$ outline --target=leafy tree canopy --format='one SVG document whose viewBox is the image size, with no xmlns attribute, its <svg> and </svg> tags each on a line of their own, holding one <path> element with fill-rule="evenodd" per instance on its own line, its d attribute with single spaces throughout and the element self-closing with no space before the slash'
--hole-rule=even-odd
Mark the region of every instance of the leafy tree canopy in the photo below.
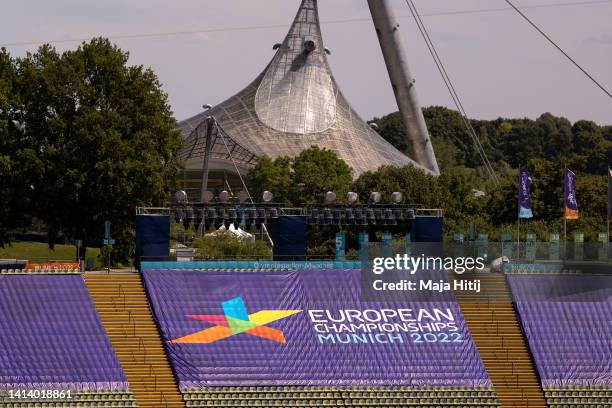
<svg viewBox="0 0 612 408">
<path fill-rule="evenodd" d="M 267 157 L 260 157 L 256 165 L 248 175 L 248 185 L 254 197 L 259 198 L 266 189 L 274 194 L 275 201 L 292 205 L 299 205 L 321 203 L 326 191 L 334 191 L 337 195 L 339 201 L 343 200 L 352 185 L 352 169 L 332 151 L 314 146 L 303 151 L 295 159 L 282 156 L 272 160 Z"/>
<path fill-rule="evenodd" d="M 0 198 L 0 247 L 7 242 L 7 232 L 13 229 L 27 226 L 30 222 L 29 211 L 30 204 L 29 185 L 27 184 L 25 175 L 35 166 L 35 162 L 29 160 L 28 154 L 23 145 L 23 136 L 22 113 L 20 109 L 20 96 L 18 86 L 18 75 L 16 62 L 4 49 L 0 49 Z"/>
<path fill-rule="evenodd" d="M 166 96 L 152 70 L 128 64 L 129 55 L 101 37 L 82 44 L 75 50 L 58 53 L 53 47 L 46 45 L 16 61 L 16 78 L 20 100 L 19 109 L 24 126 L 21 150 L 33 167 L 22 182 L 30 185 L 36 205 L 32 207 L 32 215 L 44 221 L 48 227 L 51 246 L 60 232 L 70 238 L 97 242 L 102 237 L 103 221 L 108 220 L 113 223 L 113 232 L 120 243 L 115 252 L 119 260 L 127 258 L 133 248 L 124 238 L 132 237 L 133 209 L 139 205 L 161 204 L 173 184 L 178 165 L 177 156 L 181 141 Z"/>
<path fill-rule="evenodd" d="M 572 125 L 566 118 L 555 116 L 549 113 L 544 113 L 535 120 L 523 119 L 470 120 L 491 162 L 499 170 L 507 163 L 513 168 L 524 165 L 531 159 L 544 159 L 555 162 L 560 160 L 578 170 L 591 174 L 603 174 L 612 157 L 612 126 L 601 127 L 590 121 L 581 120 Z M 478 168 L 483 165 L 460 113 L 446 108 L 434 106 L 423 109 L 424 114 L 440 166 L 443 171 L 458 166 Z M 377 124 L 379 134 L 401 151 L 408 152 L 405 135 L 405 130 L 398 113 L 396 112 L 370 121 Z"/>
</svg>

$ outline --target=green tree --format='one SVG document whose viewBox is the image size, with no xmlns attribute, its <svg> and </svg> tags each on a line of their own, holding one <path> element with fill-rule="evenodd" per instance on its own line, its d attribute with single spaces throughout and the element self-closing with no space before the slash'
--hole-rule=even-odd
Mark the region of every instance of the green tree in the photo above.
<svg viewBox="0 0 612 408">
<path fill-rule="evenodd" d="M 238 237 L 227 231 L 223 232 L 219 232 L 213 236 L 203 236 L 195 239 L 192 245 L 197 251 L 199 256 L 206 259 L 271 259 L 272 255 L 271 249 L 265 241 L 257 240 L 252 241 L 242 237 Z"/>
<path fill-rule="evenodd" d="M 104 220 L 110 220 L 113 225 L 113 233 L 118 237 L 129 237 L 133 221 L 134 208 L 139 205 L 161 204 L 171 190 L 178 164 L 177 155 L 181 141 L 165 94 L 154 72 L 141 66 L 128 66 L 128 54 L 110 43 L 107 39 L 99 38 L 83 44 L 76 49 L 59 54 L 53 47 L 46 45 L 18 61 L 25 124 L 24 137 L 40 166 L 40 176 L 30 180 L 36 200 L 35 215 L 46 222 L 51 246 L 60 232 L 69 238 L 81 239 L 85 242 L 99 242 L 102 236 Z M 133 249 L 133 243 L 121 239 L 113 252 L 115 261 L 127 261 Z"/>
<path fill-rule="evenodd" d="M 478 165 L 480 161 L 462 117 L 458 112 L 439 106 L 423 108 L 425 120 L 434 145 L 437 149 L 441 149 L 440 154 L 436 151 L 441 169 L 449 168 L 455 165 Z M 404 125 L 398 112 L 395 112 L 380 118 L 375 118 L 369 123 L 375 123 L 379 134 L 396 148 L 404 153 L 409 153 L 410 150 L 406 138 L 406 133 Z M 472 122 L 479 129 L 480 123 Z"/>
<path fill-rule="evenodd" d="M 606 174 L 608 166 L 612 165 L 612 140 L 603 140 L 596 145 L 586 158 L 586 162 L 584 169 L 588 174 L 601 175 Z"/>
<path fill-rule="evenodd" d="M 292 167 L 293 203 L 308 204 L 321 203 L 326 192 L 331 191 L 336 192 L 339 202 L 343 200 L 349 190 L 352 180 L 352 169 L 341 159 L 337 155 L 334 151 L 323 149 L 314 146 L 303 151 L 293 160 Z"/>
<path fill-rule="evenodd" d="M 426 174 L 412 166 L 399 167 L 389 166 L 384 166 L 373 172 L 364 172 L 353 184 L 354 191 L 358 193 L 361 201 L 367 203 L 369 198 L 369 194 L 374 191 L 380 192 L 386 202 L 388 202 L 392 193 L 397 191 L 402 193 L 404 198 L 404 203 L 411 203 L 433 208 L 438 208 L 442 203 L 444 199 L 444 193 L 441 189 L 438 181 L 435 177 Z"/>
<path fill-rule="evenodd" d="M 458 112 L 444 107 L 436 106 L 424 108 L 423 112 L 428 129 L 434 144 L 438 139 L 444 144 L 455 147 L 457 154 L 455 161 L 458 165 L 466 165 L 471 167 L 479 165 L 480 161 L 476 150 L 461 114 Z M 476 130 L 480 127 L 476 123 L 472 123 Z M 449 167 L 444 161 L 440 164 L 444 167 Z"/>
<path fill-rule="evenodd" d="M 604 126 L 602 129 L 602 136 L 608 141 L 612 142 L 612 126 Z"/>
<path fill-rule="evenodd" d="M 254 167 L 247 176 L 247 184 L 249 187 L 250 193 L 254 201 L 260 200 L 264 191 L 271 191 L 274 195 L 274 201 L 280 203 L 288 204 L 291 200 L 290 193 L 292 183 L 291 176 L 291 159 L 285 156 L 279 157 L 273 160 L 266 156 L 260 156 Z"/>
<path fill-rule="evenodd" d="M 592 121 L 580 120 L 573 125 L 572 130 L 574 144 L 573 142 L 574 151 L 579 154 L 589 155 L 597 146 L 599 144 L 604 141 L 601 128 Z"/>
<path fill-rule="evenodd" d="M 544 151 L 545 157 L 549 160 L 554 160 L 561 156 L 566 156 L 572 152 L 573 143 L 573 139 L 571 123 L 565 118 L 559 118 L 549 113 L 545 113 L 538 118 L 535 123 L 540 129 L 545 138 Z"/>
<path fill-rule="evenodd" d="M 308 204 L 322 203 L 326 191 L 332 191 L 336 193 L 339 201 L 343 200 L 352 183 L 352 169 L 331 150 L 323 149 L 314 146 L 303 151 L 294 158 L 282 156 L 272 160 L 264 156 L 259 158 L 255 166 L 249 173 L 247 177 L 249 188 L 253 196 L 259 198 L 265 189 L 271 191 L 274 195 L 276 202 L 284 203 L 297 206 Z"/>
<path fill-rule="evenodd" d="M 563 212 L 563 163 L 549 161 L 544 159 L 532 159 L 527 162 L 526 167 L 532 174 L 532 205 L 535 218 L 544 220 L 550 222 L 561 219 Z M 518 195 L 518 188 L 519 187 L 515 187 L 515 195 Z M 518 186 L 518 181 L 514 182 Z"/>
<path fill-rule="evenodd" d="M 0 198 L 0 247 L 9 241 L 6 233 L 14 229 L 26 227 L 30 221 L 31 193 L 25 176 L 28 172 L 35 173 L 36 162 L 29 160 L 32 152 L 24 148 L 23 139 L 23 127 L 22 112 L 20 108 L 20 96 L 17 79 L 17 67 L 15 61 L 3 47 L 0 51 Z"/>
<path fill-rule="evenodd" d="M 368 123 L 375 124 L 378 132 L 382 137 L 400 151 L 408 154 L 409 148 L 406 138 L 405 128 L 401 118 L 398 112 L 394 112 L 381 118 L 375 118 Z"/>
</svg>

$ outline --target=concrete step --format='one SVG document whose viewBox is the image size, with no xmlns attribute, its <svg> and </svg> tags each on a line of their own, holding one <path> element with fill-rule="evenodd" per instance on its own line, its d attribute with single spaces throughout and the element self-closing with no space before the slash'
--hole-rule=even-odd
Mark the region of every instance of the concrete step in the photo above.
<svg viewBox="0 0 612 408">
<path fill-rule="evenodd" d="M 105 326 L 111 342 L 120 361 L 139 407 L 186 407 L 165 352 L 164 346 L 155 322 L 152 317 L 144 287 L 138 274 L 112 274 L 84 274 L 85 279 L 101 319 Z"/>
<path fill-rule="evenodd" d="M 547 407 L 537 374 L 526 343 L 514 308 L 506 281 L 505 275 L 481 277 L 481 286 L 486 289 L 487 294 L 496 296 L 496 300 L 487 302 L 475 301 L 466 296 L 456 296 L 475 343 L 491 379 L 502 407 Z"/>
</svg>

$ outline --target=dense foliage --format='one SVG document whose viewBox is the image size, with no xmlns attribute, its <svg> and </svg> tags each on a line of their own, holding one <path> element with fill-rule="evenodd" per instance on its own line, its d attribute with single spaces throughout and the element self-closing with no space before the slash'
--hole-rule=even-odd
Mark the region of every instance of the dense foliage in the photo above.
<svg viewBox="0 0 612 408">
<path fill-rule="evenodd" d="M 497 240 L 502 232 L 515 233 L 517 213 L 518 165 L 523 165 L 531 171 L 533 176 L 533 202 L 534 220 L 525 221 L 521 233 L 535 232 L 540 240 L 547 240 L 550 233 L 562 231 L 563 191 L 563 170 L 566 165 L 578 174 L 577 193 L 581 214 L 579 221 L 569 221 L 568 232 L 581 231 L 587 240 L 595 240 L 598 233 L 605 231 L 607 202 L 606 169 L 612 154 L 612 127 L 601 127 L 592 122 L 580 121 L 572 124 L 566 119 L 544 114 L 536 120 L 524 119 L 499 119 L 492 121 L 472 121 L 500 180 L 500 184 L 496 185 L 486 178 L 478 156 L 460 115 L 456 112 L 440 107 L 432 107 L 424 110 L 442 172 L 438 178 L 426 175 L 412 167 L 382 167 L 374 172 L 366 172 L 353 181 L 348 181 L 348 173 L 334 170 L 343 167 L 342 162 L 333 152 L 310 149 L 301 154 L 312 162 L 308 172 L 315 181 L 302 190 L 294 171 L 293 160 L 283 157 L 273 160 L 261 158 L 249 178 L 253 189 L 259 192 L 268 189 L 283 201 L 295 205 L 322 203 L 322 194 L 329 189 L 338 192 L 339 202 L 344 199 L 347 190 L 358 192 L 362 201 L 366 200 L 371 191 L 379 191 L 388 199 L 393 191 L 402 191 L 406 203 L 418 204 L 428 208 L 443 208 L 445 216 L 445 234 L 448 239 L 457 231 L 466 234 L 472 221 L 480 232 L 487 232 L 492 240 Z M 381 135 L 400 150 L 407 151 L 403 127 L 398 113 L 375 120 Z M 317 254 L 326 253 L 334 245 L 329 235 L 317 230 L 312 233 L 321 237 L 310 239 L 309 248 Z M 323 153 L 326 159 L 317 157 Z"/>
<path fill-rule="evenodd" d="M 112 232 L 117 242 L 113 255 L 116 261 L 125 261 L 133 252 L 133 232 L 134 208 L 139 205 L 161 204 L 172 189 L 178 165 L 177 158 L 180 139 L 167 99 L 153 71 L 140 66 L 128 66 L 128 54 L 102 38 L 84 43 L 75 50 L 59 53 L 51 46 L 45 45 L 23 58 L 13 60 L 3 51 L 0 64 L 0 87 L 2 91 L 0 171 L 11 173 L 9 188 L 2 184 L 3 198 L 17 196 L 25 204 L 17 207 L 14 202 L 2 200 L 1 216 L 14 224 L 20 222 L 11 212 L 17 211 L 26 218 L 37 217 L 47 225 L 50 246 L 61 234 L 70 239 L 99 243 L 102 237 L 104 220 L 112 221 Z"/>
<path fill-rule="evenodd" d="M 191 246 L 197 250 L 197 257 L 204 259 L 272 259 L 272 251 L 269 245 L 265 241 L 259 240 L 251 240 L 236 236 L 226 231 L 212 236 L 203 236 L 194 239 Z"/>
<path fill-rule="evenodd" d="M 60 53 L 47 44 L 21 58 L 12 58 L 4 49 L 0 50 L 0 226 L 0 245 L 6 243 L 6 232 L 29 227 L 36 221 L 45 224 L 51 247 L 60 236 L 97 245 L 102 237 L 104 220 L 111 220 L 118 245 L 113 252 L 114 262 L 124 262 L 132 255 L 134 243 L 133 212 L 137 205 L 160 205 L 174 189 L 181 140 L 165 94 L 153 72 L 141 66 L 128 66 L 129 55 L 105 39 L 100 38 L 82 44 L 77 49 Z M 386 198 L 394 191 L 402 191 L 406 202 L 444 210 L 447 238 L 456 232 L 466 232 L 471 221 L 495 240 L 502 231 L 514 231 L 517 211 L 517 167 L 526 166 L 533 174 L 533 208 L 535 216 L 522 231 L 535 231 L 543 239 L 562 228 L 562 172 L 565 165 L 578 174 L 577 196 L 581 212 L 580 221 L 570 223 L 570 230 L 581 230 L 590 241 L 605 228 L 606 202 L 606 169 L 612 157 L 612 126 L 601 126 L 585 120 L 574 123 L 546 112 L 535 120 L 523 119 L 470 120 L 502 182 L 497 186 L 486 178 L 479 157 L 462 118 L 457 112 L 441 107 L 431 107 L 423 110 L 443 175 L 437 178 L 428 176 L 411 167 L 386 167 L 362 174 L 356 180 L 350 168 L 333 151 L 312 147 L 296 157 L 260 158 L 247 178 L 252 195 L 259 198 L 265 189 L 273 192 L 277 203 L 298 206 L 322 202 L 326 191 L 335 191 L 339 202 L 343 202 L 349 190 L 358 192 L 363 202 L 371 191 L 381 191 Z M 382 136 L 402 151 L 408 151 L 402 123 L 397 113 L 373 120 Z M 312 255 L 324 255 L 333 244 L 333 236 L 324 228 L 311 230 L 309 248 Z M 228 252 L 239 254 L 243 243 L 228 243 Z M 200 242 L 210 254 L 221 241 Z"/>
<path fill-rule="evenodd" d="M 18 91 L 18 79 L 17 63 L 4 49 L 0 49 L 0 198 L 0 246 L 4 245 L 7 239 L 6 233 L 16 228 L 28 226 L 31 221 L 27 211 L 31 206 L 31 192 L 29 184 L 24 182 L 27 174 L 36 174 L 38 164 L 33 151 L 25 146 L 22 136 L 23 129 L 22 114 L 20 109 L 22 98 Z"/>
<path fill-rule="evenodd" d="M 440 186 L 447 195 L 428 199 L 438 200 L 438 205 L 446 211 L 446 232 L 449 237 L 454 231 L 465 232 L 469 222 L 474 221 L 480 229 L 496 239 L 502 231 L 514 232 L 517 213 L 517 166 L 522 165 L 531 171 L 533 176 L 533 201 L 534 219 L 526 222 L 523 234 L 528 230 L 538 234 L 539 239 L 547 239 L 549 233 L 562 231 L 563 191 L 563 168 L 568 165 L 578 176 L 577 195 L 581 213 L 581 220 L 569 222 L 569 231 L 579 230 L 585 233 L 585 239 L 594 240 L 599 232 L 605 231 L 606 219 L 606 167 L 612 164 L 612 126 L 599 126 L 592 121 L 580 120 L 573 124 L 569 120 L 546 113 L 534 120 L 522 119 L 470 120 L 501 181 L 499 186 L 495 186 L 485 178 L 481 165 L 481 161 L 459 113 L 442 107 L 430 107 L 423 110 L 443 175 L 437 180 L 431 182 Z M 401 150 L 406 151 L 405 132 L 397 112 L 374 120 L 382 136 Z M 486 195 L 478 199 L 471 193 L 473 189 L 484 191 Z M 379 177 L 373 174 L 361 176 L 371 179 Z"/>
<path fill-rule="evenodd" d="M 534 120 L 528 119 L 518 119 L 474 120 L 470 121 L 486 151 L 487 155 L 500 171 L 508 167 L 516 168 L 520 165 L 526 165 L 529 160 L 540 159 L 567 164 L 575 171 L 590 174 L 603 175 L 612 155 L 612 126 L 599 126 L 592 121 L 580 120 L 572 125 L 569 120 L 546 113 Z M 443 107 L 427 107 L 423 111 L 442 170 L 461 166 L 476 168 L 481 167 L 481 160 L 467 131 L 461 115 L 457 112 Z M 405 131 L 397 112 L 381 118 L 375 118 L 371 122 L 376 123 L 381 135 L 400 150 L 406 152 Z"/>
<path fill-rule="evenodd" d="M 299 205 L 319 203 L 323 200 L 325 193 L 329 191 L 335 192 L 340 200 L 345 197 L 351 186 L 352 180 L 352 169 L 332 151 L 313 146 L 294 158 L 281 156 L 273 160 L 265 156 L 258 159 L 256 166 L 248 175 L 247 182 L 253 197 L 260 198 L 265 190 L 271 191 L 274 195 L 274 201 L 280 203 L 288 205 Z"/>
</svg>

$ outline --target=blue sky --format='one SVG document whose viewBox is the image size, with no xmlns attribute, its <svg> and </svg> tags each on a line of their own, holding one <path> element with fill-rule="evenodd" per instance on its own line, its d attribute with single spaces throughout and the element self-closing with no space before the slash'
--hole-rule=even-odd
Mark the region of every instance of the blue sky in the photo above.
<svg viewBox="0 0 612 408">
<path fill-rule="evenodd" d="M 131 54 L 131 63 L 152 67 L 158 74 L 177 118 L 181 120 L 198 112 L 203 103 L 215 104 L 243 88 L 263 69 L 273 55 L 272 45 L 282 40 L 299 4 L 299 0 L 109 0 L 100 1 L 64 0 L 22 0 L 4 5 L 0 20 L 0 45 L 28 42 L 32 44 L 7 46 L 10 52 L 17 56 L 36 48 L 38 42 L 100 36 L 114 36 L 252 26 L 276 26 L 271 28 L 139 38 L 118 38 L 113 41 Z M 612 100 L 602 93 L 516 14 L 509 11 L 423 17 L 470 116 L 475 118 L 490 119 L 501 117 L 535 117 L 546 111 L 567 117 L 571 120 L 590 119 L 602 124 L 612 124 Z M 325 43 L 332 51 L 330 63 L 340 87 L 358 112 L 366 119 L 397 110 L 371 21 L 336 23 L 330 21 L 369 18 L 366 0 L 318 0 Z M 526 9 L 525 13 L 534 20 L 607 88 L 612 89 L 612 2 L 574 6 Z M 422 104 L 451 106 L 451 101 L 413 20 L 401 17 L 401 29 Z M 414 0 L 423 15 L 454 11 L 504 8 L 508 5 L 502 0 Z M 515 0 L 516 5 L 527 6 L 566 2 L 570 0 Z M 409 10 L 404 1 L 393 0 L 397 15 L 408 16 Z M 63 42 L 55 44 L 59 50 L 76 47 L 78 42 Z"/>
</svg>

